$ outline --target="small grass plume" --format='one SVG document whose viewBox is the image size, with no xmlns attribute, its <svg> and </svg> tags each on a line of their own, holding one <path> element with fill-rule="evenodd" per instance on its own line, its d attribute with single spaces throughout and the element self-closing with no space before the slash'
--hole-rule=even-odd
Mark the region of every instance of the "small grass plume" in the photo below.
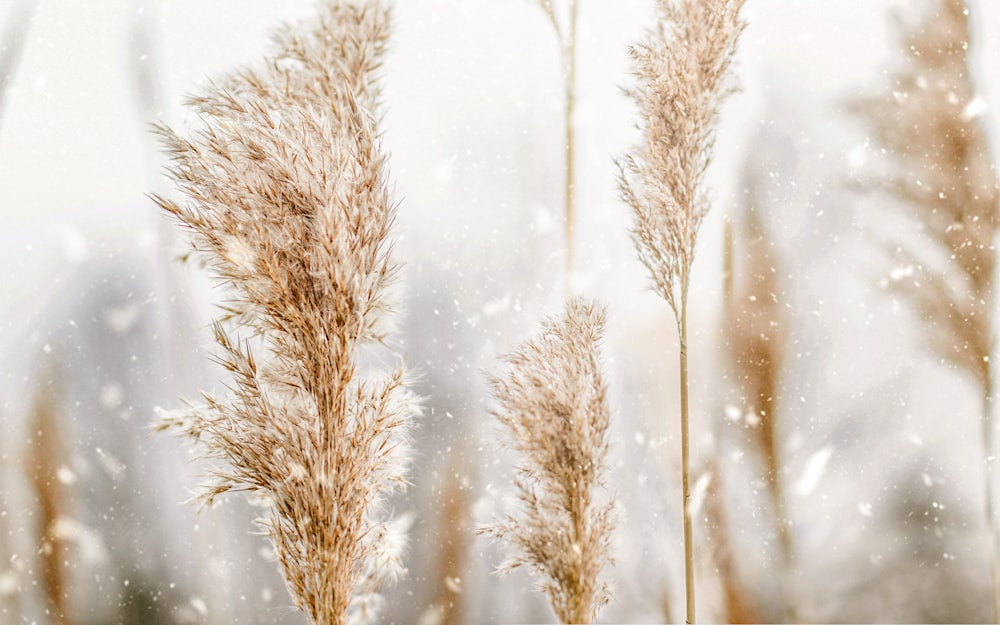
<svg viewBox="0 0 1000 625">
<path fill-rule="evenodd" d="M 404 382 L 402 364 L 383 375 L 360 370 L 359 357 L 382 341 L 391 306 L 385 293 L 397 273 L 388 235 L 395 215 L 378 128 L 379 73 L 389 33 L 389 9 L 381 2 L 333 1 L 322 3 L 314 21 L 278 31 L 274 37 L 275 52 L 262 65 L 237 71 L 214 82 L 188 102 L 204 124 L 190 140 L 159 128 L 172 163 L 169 172 L 188 200 L 180 203 L 156 196 L 155 201 L 187 231 L 194 249 L 229 291 L 224 316 L 214 324 L 219 360 L 232 377 L 225 400 L 205 395 L 204 404 L 164 415 L 160 427 L 177 430 L 198 442 L 205 456 L 216 461 L 202 499 L 207 504 L 226 492 L 250 492 L 268 503 L 263 525 L 275 544 L 278 561 L 296 605 L 317 625 L 365 622 L 378 602 L 380 585 L 401 571 L 402 523 L 385 515 L 384 496 L 403 484 L 407 455 L 406 429 L 418 409 Z"/>
<path fill-rule="evenodd" d="M 982 396 L 982 435 L 986 477 L 985 492 L 987 526 L 993 543 L 991 553 L 995 618 L 1000 618 L 1000 562 L 994 479 L 995 436 L 992 412 L 993 380 L 991 353 L 996 331 L 994 285 L 1000 190 L 985 131 L 977 118 L 983 110 L 983 101 L 977 97 L 968 73 L 969 15 L 964 0 L 933 0 L 926 14 L 912 25 L 900 24 L 903 61 L 890 77 L 889 86 L 881 93 L 853 103 L 856 111 L 867 124 L 876 145 L 887 153 L 891 172 L 886 180 L 872 184 L 909 206 L 932 247 L 920 250 L 896 240 L 887 243 L 893 255 L 901 255 L 918 273 L 915 279 L 893 282 L 925 320 L 932 346 L 939 356 L 966 373 L 976 382 Z M 937 264 L 933 255 L 949 260 Z"/>
<path fill-rule="evenodd" d="M 500 568 L 502 573 L 523 566 L 539 577 L 539 587 L 547 594 L 554 613 L 564 623 L 591 623 L 611 595 L 598 576 L 608 562 L 613 524 L 613 500 L 600 505 L 595 499 L 596 489 L 603 485 L 608 447 L 609 406 L 600 363 L 599 343 L 604 331 L 606 313 L 602 307 L 577 298 L 566 304 L 565 317 L 545 320 L 540 333 L 505 357 L 506 371 L 492 380 L 497 406 L 493 413 L 507 431 L 519 459 L 515 481 L 520 511 L 480 531 L 508 544 L 512 555 Z"/>
<path fill-rule="evenodd" d="M 643 141 L 619 162 L 619 186 L 622 198 L 634 213 L 633 238 L 639 258 L 649 271 L 656 290 L 668 303 L 675 314 L 680 342 L 680 375 L 686 607 L 686 622 L 695 622 L 695 590 L 690 481 L 687 344 L 687 306 L 689 285 L 698 232 L 710 205 L 703 177 L 711 159 L 719 108 L 733 88 L 727 76 L 744 24 L 738 15 L 744 0 L 657 0 L 658 20 L 643 42 L 630 47 L 637 83 L 627 91 L 637 103 Z"/>
</svg>

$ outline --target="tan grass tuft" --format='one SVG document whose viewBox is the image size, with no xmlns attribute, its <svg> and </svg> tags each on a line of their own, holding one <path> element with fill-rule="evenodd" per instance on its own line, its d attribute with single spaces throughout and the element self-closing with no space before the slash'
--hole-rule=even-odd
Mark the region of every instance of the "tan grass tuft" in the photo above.
<svg viewBox="0 0 1000 625">
<path fill-rule="evenodd" d="M 480 531 L 508 544 L 512 553 L 500 569 L 503 573 L 524 565 L 539 578 L 539 588 L 547 594 L 556 616 L 564 623 L 591 623 L 611 595 L 598 577 L 608 561 L 613 522 L 613 500 L 603 504 L 595 502 L 596 488 L 603 485 L 608 445 L 609 407 L 600 364 L 599 346 L 605 323 L 605 309 L 576 298 L 567 304 L 564 318 L 545 320 L 541 333 L 504 358 L 507 368 L 504 374 L 491 380 L 498 405 L 493 414 L 506 429 L 519 460 L 515 483 L 520 506 L 519 512 Z"/>
<path fill-rule="evenodd" d="M 389 32 L 389 9 L 380 2 L 334 1 L 324 4 L 313 23 L 279 31 L 274 38 L 276 52 L 261 66 L 240 70 L 218 80 L 189 101 L 204 126 L 189 140 L 164 127 L 159 130 L 173 163 L 169 171 L 188 201 L 155 200 L 189 233 L 193 248 L 230 292 L 223 317 L 214 327 L 220 351 L 218 359 L 232 377 L 226 399 L 205 396 L 205 404 L 166 415 L 160 424 L 192 437 L 216 464 L 202 500 L 208 503 L 225 492 L 255 493 L 270 505 L 263 525 L 274 542 L 279 564 L 297 606 L 317 625 L 365 621 L 379 602 L 379 586 L 401 572 L 402 522 L 389 520 L 383 509 L 385 494 L 403 485 L 407 453 L 406 428 L 418 409 L 406 388 L 402 364 L 382 376 L 359 371 L 359 355 L 382 339 L 390 304 L 385 293 L 396 273 L 388 236 L 395 213 L 377 127 L 379 94 L 378 76 Z"/>
</svg>

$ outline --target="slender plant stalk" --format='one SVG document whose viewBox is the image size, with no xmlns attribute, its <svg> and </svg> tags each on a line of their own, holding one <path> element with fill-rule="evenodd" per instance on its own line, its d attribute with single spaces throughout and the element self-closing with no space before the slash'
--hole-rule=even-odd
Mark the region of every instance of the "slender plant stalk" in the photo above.
<svg viewBox="0 0 1000 625">
<path fill-rule="evenodd" d="M 575 226 L 576 222 L 575 185 L 575 128 L 576 74 L 577 63 L 576 54 L 578 0 L 570 0 L 570 15 L 567 41 L 563 42 L 565 59 L 565 147 L 566 151 L 564 179 L 565 225 L 565 244 L 566 248 L 564 273 L 565 287 L 565 296 L 568 301 L 573 292 L 572 279 L 575 262 Z"/>
<path fill-rule="evenodd" d="M 876 142 L 888 156 L 892 170 L 888 180 L 869 183 L 910 206 L 936 253 L 949 261 L 938 264 L 925 250 L 894 240 L 887 244 L 911 266 L 918 277 L 893 283 L 925 318 L 931 345 L 938 355 L 971 377 L 978 385 L 982 399 L 982 447 L 984 459 L 985 520 L 989 538 L 994 621 L 1000 623 L 1000 535 L 996 515 L 996 447 L 992 396 L 994 383 L 991 353 L 996 333 L 996 314 L 994 308 L 994 272 L 997 261 L 995 244 L 1000 222 L 1000 189 L 986 134 L 978 119 L 984 107 L 971 82 L 968 63 L 969 37 L 968 9 L 964 0 L 934 0 L 928 13 L 911 27 L 900 24 L 905 61 L 892 76 L 891 86 L 881 94 L 855 102 L 855 109 L 872 131 Z"/>
<path fill-rule="evenodd" d="M 193 246 L 231 296 L 214 328 L 220 363 L 232 375 L 226 399 L 204 396 L 204 404 L 164 415 L 160 425 L 191 437 L 215 464 L 202 499 L 206 504 L 229 492 L 252 492 L 268 506 L 262 525 L 273 541 L 279 565 L 295 603 L 314 625 L 371 622 L 381 600 L 380 587 L 402 571 L 403 521 L 387 517 L 385 497 L 405 484 L 408 449 L 406 430 L 419 408 L 406 386 L 402 363 L 383 373 L 361 367 L 362 356 L 380 351 L 392 305 L 386 292 L 398 273 L 389 236 L 397 208 L 390 197 L 387 159 L 380 146 L 378 76 L 389 35 L 389 8 L 382 2 L 332 0 L 322 4 L 315 20 L 274 34 L 275 53 L 264 64 L 222 77 L 189 101 L 204 125 L 191 140 L 163 127 L 159 130 L 172 161 L 170 174 L 188 200 L 184 203 L 153 197 L 189 234 Z"/>
<path fill-rule="evenodd" d="M 480 531 L 510 545 L 511 554 L 499 569 L 502 574 L 524 565 L 539 578 L 539 587 L 546 592 L 555 615 L 565 624 L 590 624 L 610 597 L 607 586 L 598 579 L 609 558 L 613 520 L 613 500 L 601 505 L 595 499 L 597 488 L 603 485 L 607 461 L 609 411 L 606 388 L 600 368 L 599 344 L 605 324 L 605 309 L 577 298 L 567 303 L 565 317 L 544 321 L 542 332 L 506 357 L 507 371 L 492 381 L 498 406 L 494 414 L 509 433 L 512 446 L 520 458 L 514 485 L 521 505 L 519 512 Z"/>
<path fill-rule="evenodd" d="M 575 184 L 575 121 L 577 58 L 576 49 L 579 0 L 567 0 L 568 20 L 564 26 L 557 14 L 554 0 L 537 0 L 539 5 L 552 25 L 560 47 L 564 85 L 564 133 L 565 164 L 564 173 L 564 291 L 566 302 L 573 297 L 572 279 L 575 260 L 576 193 Z"/>
<path fill-rule="evenodd" d="M 693 531 L 693 514 L 691 508 L 690 467 L 689 384 L 688 377 L 687 320 L 687 290 L 686 285 L 682 296 L 681 317 L 679 327 L 680 347 L 679 352 L 682 466 L 683 524 L 684 550 L 685 556 L 685 580 L 686 622 L 695 623 L 695 585 Z"/>
<path fill-rule="evenodd" d="M 994 623 L 1000 623 L 1000 527 L 998 527 L 995 490 L 996 486 L 995 466 L 996 440 L 993 413 L 992 381 L 987 379 L 983 392 L 982 409 L 982 434 L 985 475 L 984 487 L 986 520 L 989 533 L 994 607 Z"/>
<path fill-rule="evenodd" d="M 628 91 L 640 108 L 640 126 L 644 142 L 619 161 L 619 187 L 623 199 L 634 212 L 633 239 L 640 259 L 650 272 L 657 292 L 667 301 L 674 313 L 680 342 L 680 399 L 686 614 L 687 623 L 695 622 L 695 582 L 690 490 L 690 470 L 687 309 L 690 278 L 698 231 L 710 204 L 702 181 L 710 160 L 719 107 L 732 88 L 728 81 L 729 69 L 744 24 L 738 16 L 744 0 L 658 0 L 658 23 L 644 41 L 630 48 L 638 84 Z"/>
</svg>

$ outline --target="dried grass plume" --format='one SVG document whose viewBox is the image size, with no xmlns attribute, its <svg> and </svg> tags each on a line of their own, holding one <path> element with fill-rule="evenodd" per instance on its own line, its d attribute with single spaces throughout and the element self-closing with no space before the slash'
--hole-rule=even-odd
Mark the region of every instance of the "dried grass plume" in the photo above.
<svg viewBox="0 0 1000 625">
<path fill-rule="evenodd" d="M 634 64 L 635 85 L 626 91 L 638 105 L 642 142 L 619 161 L 619 185 L 622 196 L 634 213 L 633 238 L 641 261 L 650 272 L 657 292 L 669 303 L 679 320 L 693 262 L 698 232 L 711 203 L 703 179 L 712 154 L 719 107 L 733 89 L 728 73 L 744 24 L 738 16 L 744 0 L 658 0 L 658 22 L 643 41 L 629 48 Z"/>
<path fill-rule="evenodd" d="M 215 323 L 219 361 L 231 375 L 227 398 L 204 397 L 204 404 L 165 415 L 161 427 L 180 431 L 198 442 L 205 456 L 215 461 L 203 500 L 208 503 L 226 492 L 249 492 L 268 503 L 263 525 L 271 537 L 291 595 L 312 623 L 326 625 L 365 621 L 378 604 L 381 583 L 401 572 L 402 521 L 389 519 L 383 500 L 392 489 L 403 486 L 407 452 L 406 428 L 419 408 L 405 386 L 402 363 L 385 373 L 361 370 L 359 356 L 379 347 L 391 307 L 385 291 L 397 273 L 388 236 L 395 214 L 378 127 L 379 73 L 389 33 L 389 10 L 382 2 L 333 1 L 323 4 L 313 22 L 283 29 L 274 35 L 275 52 L 262 64 L 218 79 L 189 101 L 203 125 L 189 140 L 164 127 L 159 129 L 171 161 L 170 174 L 187 199 L 181 203 L 160 197 L 154 199 L 186 229 L 193 248 L 228 291 L 224 316 Z"/>
<path fill-rule="evenodd" d="M 607 315 L 602 307 L 576 298 L 567 304 L 564 318 L 545 320 L 540 333 L 505 357 L 506 371 L 492 380 L 497 406 L 493 413 L 506 430 L 519 462 L 514 482 L 521 509 L 482 531 L 509 545 L 511 556 L 501 567 L 501 573 L 524 566 L 539 578 L 539 586 L 548 596 L 553 610 L 562 623 L 590 623 L 610 597 L 607 587 L 598 577 L 608 561 L 613 526 L 613 499 L 601 504 L 596 499 L 597 489 L 604 485 L 608 444 L 609 411 L 606 388 L 601 371 L 599 346 Z"/>
</svg>

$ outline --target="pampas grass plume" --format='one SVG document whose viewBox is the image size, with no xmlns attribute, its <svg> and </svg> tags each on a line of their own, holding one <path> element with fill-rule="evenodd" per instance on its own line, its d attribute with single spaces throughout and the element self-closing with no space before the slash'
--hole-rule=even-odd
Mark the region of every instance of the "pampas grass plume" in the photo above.
<svg viewBox="0 0 1000 625">
<path fill-rule="evenodd" d="M 204 125 L 190 140 L 166 128 L 158 129 L 172 161 L 170 172 L 187 201 L 154 198 L 188 233 L 194 250 L 229 291 L 223 317 L 214 324 L 219 361 L 231 376 L 227 398 L 205 396 L 203 404 L 165 415 L 160 425 L 188 435 L 214 463 L 203 501 L 231 492 L 251 492 L 270 504 L 263 525 L 274 542 L 278 561 L 295 602 L 315 625 L 370 621 L 382 583 L 400 574 L 405 522 L 387 517 L 385 495 L 405 485 L 404 472 L 408 459 L 406 430 L 419 407 L 407 388 L 402 363 L 382 374 L 361 371 L 358 358 L 383 338 L 391 305 L 386 293 L 397 271 L 388 236 L 395 215 L 378 128 L 379 85 L 377 78 L 389 32 L 389 10 L 382 2 L 332 1 L 322 5 L 313 23 L 283 29 L 274 36 L 275 52 L 263 65 L 238 71 L 217 80 L 189 101 Z"/>
<path fill-rule="evenodd" d="M 491 380 L 497 405 L 493 414 L 505 429 L 518 461 L 515 484 L 520 507 L 517 512 L 481 531 L 508 545 L 511 555 L 500 567 L 501 573 L 524 566 L 539 578 L 539 587 L 547 594 L 553 611 L 563 623 L 590 623 L 610 597 L 607 587 L 598 577 L 609 561 L 609 548 L 614 525 L 613 499 L 601 504 L 595 499 L 598 487 L 603 486 L 608 446 L 609 407 L 600 364 L 599 344 L 607 315 L 602 307 L 576 298 L 567 304 L 564 317 L 544 321 L 541 332 L 505 357 L 506 371 Z"/>
</svg>

